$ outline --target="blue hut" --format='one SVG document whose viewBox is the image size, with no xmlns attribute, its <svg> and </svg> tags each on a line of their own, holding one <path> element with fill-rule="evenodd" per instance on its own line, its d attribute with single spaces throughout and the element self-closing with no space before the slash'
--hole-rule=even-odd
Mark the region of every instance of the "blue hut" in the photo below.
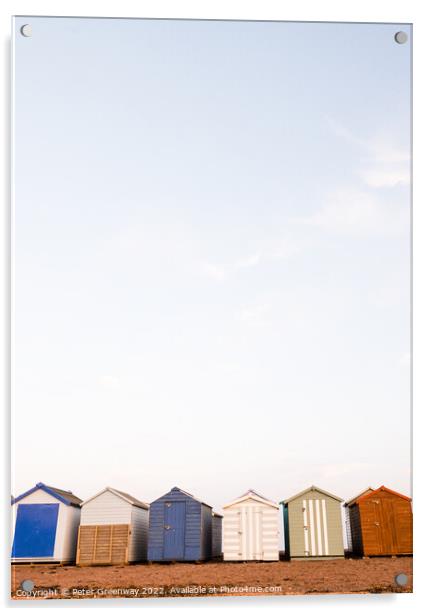
<svg viewBox="0 0 431 616">
<path fill-rule="evenodd" d="M 212 507 L 195 498 L 190 494 L 175 486 L 167 493 L 150 504 L 149 534 L 148 545 L 148 561 L 199 561 L 211 558 L 212 554 Z"/>
<path fill-rule="evenodd" d="M 80 508 L 81 500 L 69 491 L 48 486 L 42 483 L 38 483 L 34 487 L 12 500 L 13 529 L 12 562 L 55 562 L 64 563 L 73 562 L 75 558 L 78 532 L 80 521 Z"/>
</svg>

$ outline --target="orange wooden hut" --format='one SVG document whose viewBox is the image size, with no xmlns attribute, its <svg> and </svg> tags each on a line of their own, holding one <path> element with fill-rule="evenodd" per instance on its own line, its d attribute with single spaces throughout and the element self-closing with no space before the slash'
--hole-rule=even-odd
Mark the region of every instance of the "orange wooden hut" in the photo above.
<svg viewBox="0 0 431 616">
<path fill-rule="evenodd" d="M 403 555 L 412 554 L 413 550 L 412 509 L 410 498 L 383 486 L 375 490 L 368 489 L 357 497 L 349 501 L 345 505 L 351 537 L 351 549 L 354 554 L 366 556 Z"/>
</svg>

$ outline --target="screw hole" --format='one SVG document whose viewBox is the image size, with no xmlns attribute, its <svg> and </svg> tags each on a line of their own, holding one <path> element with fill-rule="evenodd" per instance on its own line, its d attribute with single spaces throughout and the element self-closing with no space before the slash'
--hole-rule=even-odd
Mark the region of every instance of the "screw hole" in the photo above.
<svg viewBox="0 0 431 616">
<path fill-rule="evenodd" d="M 24 24 L 20 29 L 22 36 L 27 37 L 31 37 L 32 33 L 32 28 L 30 24 Z"/>
</svg>

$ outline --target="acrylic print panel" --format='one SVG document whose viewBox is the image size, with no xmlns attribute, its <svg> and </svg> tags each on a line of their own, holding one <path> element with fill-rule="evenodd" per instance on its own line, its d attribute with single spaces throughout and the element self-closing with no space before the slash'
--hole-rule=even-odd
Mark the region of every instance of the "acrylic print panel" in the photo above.
<svg viewBox="0 0 431 616">
<path fill-rule="evenodd" d="M 24 532 L 20 525 L 25 505 L 41 513 L 49 505 L 59 505 L 53 555 L 28 553 L 13 556 L 13 596 L 78 596 L 87 587 L 101 590 L 87 596 L 206 594 L 267 594 L 411 590 L 410 387 L 410 71 L 412 32 L 409 24 L 257 22 L 29 17 L 13 19 L 13 380 L 12 439 L 13 539 Z M 48 526 L 39 515 L 37 524 L 28 519 L 26 533 L 41 532 Z M 107 567 L 75 569 L 75 563 Z M 263 579 L 258 561 L 267 561 Z M 120 579 L 113 567 L 123 563 Z"/>
</svg>

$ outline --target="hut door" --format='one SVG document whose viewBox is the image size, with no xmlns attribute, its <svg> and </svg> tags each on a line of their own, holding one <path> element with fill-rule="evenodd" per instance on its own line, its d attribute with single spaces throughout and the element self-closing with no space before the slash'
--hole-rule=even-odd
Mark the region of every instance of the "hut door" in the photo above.
<svg viewBox="0 0 431 616">
<path fill-rule="evenodd" d="M 397 545 L 396 531 L 393 507 L 393 501 L 386 499 L 380 499 L 380 521 L 382 545 L 382 552 L 391 554 L 396 553 L 396 543 Z"/>
<path fill-rule="evenodd" d="M 371 499 L 370 501 L 365 501 L 363 509 L 365 514 L 362 518 L 362 510 L 361 513 L 362 523 L 367 529 L 366 545 L 364 551 L 367 554 L 380 555 L 386 553 L 388 548 L 387 544 L 388 538 L 384 535 L 386 512 L 383 511 L 382 503 L 382 499 Z"/>
<path fill-rule="evenodd" d="M 329 550 L 328 525 L 327 520 L 326 501 L 323 499 L 309 499 L 303 501 L 303 508 L 302 506 L 304 529 L 304 554 L 311 557 L 322 556 L 329 556 Z"/>
<path fill-rule="evenodd" d="M 172 501 L 164 503 L 164 540 L 163 544 L 164 548 L 164 559 L 169 560 L 181 560 L 184 558 L 185 536 L 185 501 Z"/>
<path fill-rule="evenodd" d="M 241 555 L 244 560 L 263 560 L 262 530 L 262 513 L 259 507 L 248 507 L 241 510 L 240 532 L 241 540 Z"/>
<path fill-rule="evenodd" d="M 58 504 L 18 504 L 14 541 L 12 551 L 12 557 L 16 558 L 25 557 L 52 557 L 54 554 L 54 549 L 59 506 Z"/>
<path fill-rule="evenodd" d="M 372 500 L 366 505 L 372 512 L 372 516 L 366 518 L 372 531 L 368 538 L 368 552 L 372 554 L 382 555 L 386 554 L 411 553 L 412 549 L 412 540 L 411 525 L 409 517 L 400 516 L 399 503 L 394 503 L 392 499 L 380 497 Z"/>
<path fill-rule="evenodd" d="M 262 512 L 260 508 L 253 508 L 251 512 L 252 518 L 252 534 L 253 538 L 252 547 L 252 560 L 263 560 L 263 547 L 262 516 Z"/>
<path fill-rule="evenodd" d="M 397 501 L 389 498 L 381 498 L 382 512 L 382 527 L 385 553 L 393 554 L 412 553 L 412 535 L 409 512 L 410 507 L 410 503 Z"/>
</svg>

